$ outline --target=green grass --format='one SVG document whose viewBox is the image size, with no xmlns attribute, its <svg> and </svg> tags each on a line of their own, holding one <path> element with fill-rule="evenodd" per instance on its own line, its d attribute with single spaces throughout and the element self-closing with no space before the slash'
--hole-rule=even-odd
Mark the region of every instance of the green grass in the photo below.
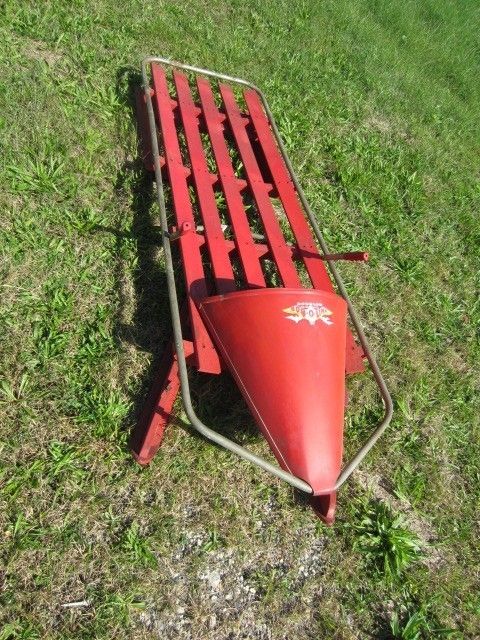
<svg viewBox="0 0 480 640">
<path fill-rule="evenodd" d="M 447 636 L 469 640 L 480 636 L 478 567 L 480 318 L 480 191 L 478 118 L 480 99 L 480 11 L 476 2 L 346 0 L 165 2 L 118 1 L 37 2 L 5 0 L 1 12 L 0 154 L 0 415 L 0 639 L 75 638 L 400 638 L 412 640 Z M 327 531 L 289 488 L 205 442 L 183 427 L 183 416 L 169 431 L 153 465 L 142 471 L 130 460 L 127 437 L 170 331 L 164 274 L 152 188 L 137 160 L 131 97 L 142 56 L 154 53 L 245 77 L 264 88 L 299 176 L 333 251 L 368 249 L 370 266 L 340 266 L 396 402 L 393 426 L 339 496 L 338 525 Z M 195 376 L 194 396 L 201 415 L 259 452 L 266 452 L 231 382 Z M 363 442 L 378 414 L 375 392 L 364 377 L 350 380 L 347 453 Z M 69 610 L 61 605 L 84 600 L 89 606 Z"/>
<path fill-rule="evenodd" d="M 403 573 L 411 563 L 420 558 L 421 546 L 416 535 L 405 528 L 402 516 L 393 517 L 392 510 L 384 503 L 380 503 L 367 507 L 360 502 L 360 522 L 352 524 L 355 536 L 354 548 L 358 549 L 365 557 L 368 563 L 376 567 L 386 580 L 401 577 Z"/>
</svg>

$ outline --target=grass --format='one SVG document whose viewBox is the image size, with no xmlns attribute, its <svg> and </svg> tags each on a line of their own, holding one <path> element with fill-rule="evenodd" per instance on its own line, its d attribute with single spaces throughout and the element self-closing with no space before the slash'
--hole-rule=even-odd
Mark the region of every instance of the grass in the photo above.
<svg viewBox="0 0 480 640">
<path fill-rule="evenodd" d="M 421 548 L 419 541 L 416 535 L 403 526 L 404 521 L 401 515 L 394 516 L 390 507 L 383 502 L 366 507 L 362 501 L 359 515 L 362 519 L 353 525 L 356 536 L 354 547 L 362 553 L 369 563 L 376 566 L 380 573 L 387 579 L 399 578 L 407 567 L 414 561 L 419 559 Z"/>
<path fill-rule="evenodd" d="M 74 638 L 398 638 L 479 638 L 478 555 L 479 453 L 480 191 L 478 118 L 480 13 L 476 2 L 300 1 L 128 2 L 106 0 L 41 3 L 4 1 L 0 21 L 2 40 L 0 87 L 1 202 L 0 237 L 0 413 L 1 639 Z M 141 57 L 152 52 L 248 78 L 264 89 L 305 190 L 333 250 L 369 250 L 371 266 L 342 265 L 342 271 L 395 398 L 395 419 L 388 433 L 339 496 L 338 525 L 327 531 L 290 489 L 196 437 L 178 420 L 149 469 L 138 469 L 127 451 L 128 435 L 170 330 L 152 187 L 138 163 L 131 100 Z M 230 381 L 195 377 L 194 399 L 202 415 L 237 437 L 258 452 L 266 451 Z M 378 413 L 375 394 L 364 378 L 350 380 L 347 454 L 364 439 Z M 61 605 L 84 600 L 87 607 L 68 609 Z"/>
</svg>

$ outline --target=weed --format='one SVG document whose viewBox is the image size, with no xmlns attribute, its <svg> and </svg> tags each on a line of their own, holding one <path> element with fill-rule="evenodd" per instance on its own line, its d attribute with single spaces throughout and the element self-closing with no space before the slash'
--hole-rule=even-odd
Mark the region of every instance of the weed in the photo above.
<svg viewBox="0 0 480 640">
<path fill-rule="evenodd" d="M 55 192 L 59 193 L 64 166 L 63 160 L 57 156 L 49 156 L 41 158 L 30 157 L 25 160 L 25 165 L 10 165 L 8 169 L 12 184 L 13 190 L 22 193 L 28 193 L 39 194 Z"/>
<path fill-rule="evenodd" d="M 11 622 L 4 625 L 0 631 L 0 640 L 40 640 L 41 636 L 37 629 L 35 629 L 33 625 L 26 623 L 25 624 L 18 622 Z"/>
<path fill-rule="evenodd" d="M 49 446 L 49 453 L 48 474 L 58 481 L 59 476 L 64 476 L 79 484 L 87 472 L 81 466 L 85 459 L 81 454 L 77 447 L 53 440 Z"/>
<path fill-rule="evenodd" d="M 354 524 L 353 528 L 357 535 L 353 546 L 362 553 L 368 562 L 381 571 L 389 579 L 398 578 L 409 565 L 421 557 L 421 549 L 420 542 L 417 536 L 405 527 L 401 515 L 395 516 L 390 508 L 382 502 L 370 502 L 366 508 L 360 523 Z"/>
<path fill-rule="evenodd" d="M 207 540 L 202 546 L 202 550 L 206 552 L 212 551 L 217 549 L 225 545 L 225 541 L 219 533 L 215 527 L 209 531 Z"/>
<path fill-rule="evenodd" d="M 141 535 L 139 524 L 134 520 L 124 532 L 122 536 L 121 545 L 122 548 L 133 562 L 152 567 L 156 567 L 157 563 L 156 557 L 150 549 L 146 538 Z"/>
<path fill-rule="evenodd" d="M 29 377 L 28 373 L 23 373 L 17 385 L 14 386 L 11 381 L 5 380 L 5 379 L 0 381 L 0 392 L 4 399 L 3 402 L 17 402 L 21 400 L 24 396 L 28 388 L 29 382 Z"/>
<path fill-rule="evenodd" d="M 262 601 L 268 602 L 281 593 L 283 597 L 288 592 L 289 586 L 289 580 L 282 572 L 275 568 L 270 568 L 263 571 L 254 571 L 250 579 Z"/>
<path fill-rule="evenodd" d="M 5 469 L 0 477 L 5 476 L 6 480 L 3 489 L 5 496 L 10 496 L 13 501 L 20 492 L 35 489 L 40 484 L 46 465 L 45 460 L 41 459 L 36 459 L 28 464 L 19 465 L 18 468 L 14 468 L 14 472 L 8 477 Z"/>
<path fill-rule="evenodd" d="M 449 637 L 461 640 L 462 636 L 457 630 L 436 627 L 434 623 L 430 620 L 428 606 L 423 606 L 413 612 L 407 613 L 402 616 L 394 614 L 390 623 L 391 633 L 392 633 L 391 640 L 428 640 L 431 638 L 440 638 Z"/>
<path fill-rule="evenodd" d="M 46 534 L 49 531 L 39 523 L 27 518 L 24 513 L 18 512 L 12 519 L 6 531 L 7 537 L 10 541 L 12 551 L 17 552 L 24 550 L 41 548 Z"/>
</svg>

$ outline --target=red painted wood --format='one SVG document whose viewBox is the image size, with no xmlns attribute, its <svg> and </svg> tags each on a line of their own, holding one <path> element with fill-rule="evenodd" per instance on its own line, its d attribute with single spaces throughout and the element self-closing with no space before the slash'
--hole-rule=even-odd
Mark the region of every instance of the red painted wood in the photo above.
<svg viewBox="0 0 480 640">
<path fill-rule="evenodd" d="M 259 214 L 261 218 L 268 244 L 277 267 L 280 276 L 285 287 L 302 287 L 302 283 L 292 260 L 291 252 L 287 245 L 269 196 L 269 189 L 264 181 L 249 139 L 246 130 L 246 123 L 237 104 L 231 87 L 220 83 L 220 90 L 228 120 L 245 170 L 248 183 L 256 203 Z"/>
<path fill-rule="evenodd" d="M 173 75 L 177 93 L 179 107 L 187 144 L 199 208 L 203 223 L 206 242 L 210 256 L 216 287 L 218 293 L 226 293 L 236 289 L 233 271 L 222 228 L 213 188 L 212 177 L 209 171 L 200 134 L 198 117 L 199 109 L 195 106 L 188 81 L 185 75 L 175 70 Z"/>
<path fill-rule="evenodd" d="M 298 248 L 297 255 L 303 259 L 314 288 L 333 292 L 334 288 L 332 284 L 326 268 L 320 256 L 311 231 L 291 177 L 284 162 L 275 140 L 258 94 L 253 90 L 245 90 L 244 95 L 254 129 L 261 145 L 276 188 L 296 239 Z M 356 343 L 349 329 L 347 335 L 347 355 L 346 370 L 348 374 L 364 371 L 363 351 Z"/>
<path fill-rule="evenodd" d="M 178 372 L 178 362 L 174 356 L 173 345 L 169 345 L 164 354 L 154 381 L 144 405 L 143 410 L 131 438 L 130 447 L 133 455 L 139 464 L 144 465 L 148 464 L 154 456 L 160 446 L 163 439 L 165 429 L 171 420 L 174 403 L 180 388 L 180 382 Z"/>
<path fill-rule="evenodd" d="M 146 400 L 141 414 L 130 439 L 130 447 L 133 455 L 139 464 L 144 465 L 148 464 L 154 456 L 162 442 L 165 429 L 172 420 L 174 403 L 180 390 L 180 383 L 177 357 L 175 353 L 173 343 L 170 343 L 164 353 L 158 370 Z M 184 351 L 187 360 L 193 355 L 194 351 L 193 343 L 189 341 L 183 341 Z"/>
<path fill-rule="evenodd" d="M 165 157 L 172 194 L 174 208 L 177 224 L 179 228 L 185 223 L 189 223 L 195 230 L 195 222 L 183 163 L 165 73 L 159 65 L 152 64 L 152 77 L 154 89 L 154 94 L 153 98 L 159 119 L 165 153 Z M 195 233 L 191 232 L 183 235 L 178 240 L 182 256 L 182 260 L 187 287 L 191 326 L 198 368 L 201 372 L 219 373 L 221 368 L 218 355 L 197 309 L 196 302 L 205 298 L 208 294 L 199 246 L 195 238 Z"/>
<path fill-rule="evenodd" d="M 224 114 L 220 113 L 216 105 L 210 83 L 207 79 L 198 77 L 197 85 L 206 125 L 219 174 L 219 179 L 223 190 L 239 256 L 247 286 L 252 288 L 265 286 L 265 280 L 249 225 L 241 194 L 243 186 L 235 175 L 225 139 L 223 122 L 225 118 Z"/>
<path fill-rule="evenodd" d="M 297 254 L 304 262 L 314 288 L 333 291 L 332 285 L 326 269 L 321 259 L 292 180 L 279 151 L 257 93 L 252 90 L 245 90 L 244 95 L 254 129 L 256 133 L 279 196 L 297 242 L 298 250 Z"/>
</svg>

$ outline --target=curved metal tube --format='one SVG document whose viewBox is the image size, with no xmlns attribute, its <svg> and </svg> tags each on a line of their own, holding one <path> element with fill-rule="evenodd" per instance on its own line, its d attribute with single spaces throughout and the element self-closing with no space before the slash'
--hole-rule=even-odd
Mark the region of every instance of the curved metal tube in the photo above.
<svg viewBox="0 0 480 640">
<path fill-rule="evenodd" d="M 322 251 L 326 256 L 330 253 L 311 209 L 289 159 L 270 108 L 262 91 L 253 84 L 240 78 L 177 62 L 161 57 L 149 56 L 142 61 L 142 73 L 151 137 L 155 174 L 157 185 L 157 196 L 161 220 L 163 244 L 166 261 L 166 271 L 175 347 L 177 353 L 183 402 L 186 414 L 194 428 L 207 438 L 280 478 L 304 492 L 312 493 L 311 487 L 302 480 L 263 459 L 206 426 L 196 415 L 191 402 L 188 374 L 183 346 L 183 340 L 170 243 L 168 236 L 168 227 L 165 204 L 154 113 L 147 71 L 147 65 L 154 62 L 245 86 L 256 91 L 260 98 L 270 123 L 283 158 Z M 326 260 L 341 296 L 346 300 L 350 317 L 380 392 L 385 407 L 384 416 L 366 442 L 343 468 L 332 490 L 338 490 L 364 458 L 382 435 L 390 422 L 393 414 L 393 403 L 380 370 L 373 355 L 370 350 L 366 336 L 340 276 L 333 261 Z"/>
</svg>

